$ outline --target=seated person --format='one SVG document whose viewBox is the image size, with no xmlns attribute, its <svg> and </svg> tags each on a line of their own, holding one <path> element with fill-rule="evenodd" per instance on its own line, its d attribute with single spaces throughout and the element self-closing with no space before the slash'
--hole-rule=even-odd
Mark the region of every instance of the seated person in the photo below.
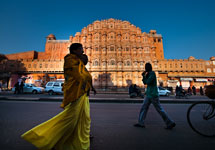
<svg viewBox="0 0 215 150">
<path fill-rule="evenodd" d="M 135 84 L 134 85 L 134 92 L 138 95 L 136 96 L 144 98 L 144 96 L 141 92 L 140 88 Z"/>
<path fill-rule="evenodd" d="M 134 89 L 134 84 L 131 84 L 129 87 L 129 92 L 130 98 L 134 98 L 137 97 L 137 94 Z"/>
<path fill-rule="evenodd" d="M 131 86 L 130 84 L 129 91 L 130 98 L 141 97 L 143 98 L 144 96 L 141 92 L 140 88 L 138 88 L 136 84 L 132 84 Z"/>
</svg>

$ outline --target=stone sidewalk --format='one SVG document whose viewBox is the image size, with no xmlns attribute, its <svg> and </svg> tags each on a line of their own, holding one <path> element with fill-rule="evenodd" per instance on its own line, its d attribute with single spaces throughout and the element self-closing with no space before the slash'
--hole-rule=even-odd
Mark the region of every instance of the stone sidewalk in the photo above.
<svg viewBox="0 0 215 150">
<path fill-rule="evenodd" d="M 51 96 L 47 94 L 18 94 L 14 95 L 14 94 L 10 92 L 8 92 L 2 93 L 4 92 L 0 93 L 0 101 L 4 100 L 9 101 L 57 101 L 59 102 L 63 100 L 63 95 L 51 95 Z M 143 102 L 143 98 L 131 98 L 125 93 L 99 93 L 96 95 L 91 94 L 90 98 L 89 96 L 90 102 L 105 103 L 141 103 Z M 190 98 L 184 99 L 176 99 L 174 95 L 172 95 L 168 97 L 164 96 L 160 96 L 160 99 L 161 103 L 193 103 L 199 101 L 206 101 L 211 100 L 205 96 L 201 96 L 197 95 L 188 97 Z"/>
</svg>

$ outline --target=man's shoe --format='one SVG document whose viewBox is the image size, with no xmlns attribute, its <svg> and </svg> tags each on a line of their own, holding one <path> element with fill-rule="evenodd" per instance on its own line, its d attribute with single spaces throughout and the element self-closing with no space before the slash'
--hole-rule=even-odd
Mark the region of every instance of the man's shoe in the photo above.
<svg viewBox="0 0 215 150">
<path fill-rule="evenodd" d="M 174 124 L 173 122 L 172 124 L 166 127 L 165 129 L 166 129 L 170 130 L 176 126 L 175 122 Z"/>
<path fill-rule="evenodd" d="M 133 127 L 138 127 L 145 128 L 145 125 L 142 125 L 138 123 L 133 125 L 135 126 Z"/>
</svg>

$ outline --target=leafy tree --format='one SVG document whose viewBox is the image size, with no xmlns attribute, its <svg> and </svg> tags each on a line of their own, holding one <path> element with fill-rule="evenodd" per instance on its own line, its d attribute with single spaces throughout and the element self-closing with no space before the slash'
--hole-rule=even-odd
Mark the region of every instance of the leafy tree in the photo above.
<svg viewBox="0 0 215 150">
<path fill-rule="evenodd" d="M 4 60 L 8 60 L 8 59 L 4 54 L 0 54 L 0 62 L 2 62 Z"/>
</svg>

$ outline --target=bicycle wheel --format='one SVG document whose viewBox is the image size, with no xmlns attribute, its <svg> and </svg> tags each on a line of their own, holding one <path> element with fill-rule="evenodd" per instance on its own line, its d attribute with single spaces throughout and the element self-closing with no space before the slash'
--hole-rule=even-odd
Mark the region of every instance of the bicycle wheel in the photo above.
<svg viewBox="0 0 215 150">
<path fill-rule="evenodd" d="M 198 102 L 191 105 L 188 110 L 187 115 L 187 119 L 190 126 L 195 132 L 203 136 L 210 137 L 215 137 L 215 111 L 214 113 L 215 106 L 214 102 L 206 101 L 208 102 Z"/>
</svg>

